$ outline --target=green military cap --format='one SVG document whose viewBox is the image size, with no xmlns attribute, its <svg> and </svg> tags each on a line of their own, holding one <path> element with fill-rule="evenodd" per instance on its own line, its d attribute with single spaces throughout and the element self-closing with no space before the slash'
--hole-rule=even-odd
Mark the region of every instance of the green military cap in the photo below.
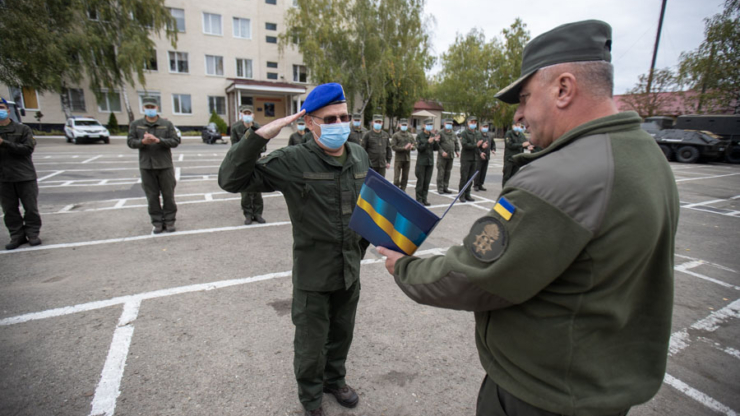
<svg viewBox="0 0 740 416">
<path fill-rule="evenodd" d="M 448 123 L 453 124 L 453 120 L 449 118 L 441 120 L 444 122 L 442 123 Z"/>
<path fill-rule="evenodd" d="M 399 124 L 408 124 L 408 119 L 404 118 L 403 118 L 399 120 Z"/>
<path fill-rule="evenodd" d="M 142 105 L 144 106 L 149 105 L 153 105 L 158 106 L 158 103 L 155 97 L 147 96 L 146 96 L 142 98 Z"/>
<path fill-rule="evenodd" d="M 477 121 L 478 120 L 476 116 L 470 116 L 467 118 L 467 122 L 473 121 Z"/>
<path fill-rule="evenodd" d="M 249 111 L 253 113 L 254 113 L 254 110 L 253 106 L 249 105 L 241 105 L 239 108 L 239 112 Z"/>
<path fill-rule="evenodd" d="M 304 125 L 305 123 L 305 118 L 302 116 L 298 118 L 296 122 L 299 124 L 303 123 Z"/>
<path fill-rule="evenodd" d="M 425 126 L 426 125 L 434 124 L 434 119 L 426 119 L 424 122 Z"/>
<path fill-rule="evenodd" d="M 356 113 L 352 115 L 352 119 L 355 120 L 360 120 L 362 119 L 362 115 L 358 113 Z"/>
<path fill-rule="evenodd" d="M 483 126 L 490 126 L 492 123 L 491 122 L 486 120 L 487 121 L 484 121 L 480 124 Z"/>
<path fill-rule="evenodd" d="M 384 118 L 384 116 L 379 114 L 375 114 L 374 116 L 373 114 L 373 120 L 383 120 Z"/>
<path fill-rule="evenodd" d="M 495 97 L 506 103 L 513 104 L 519 103 L 519 94 L 523 82 L 540 69 L 552 65 L 571 62 L 602 61 L 611 62 L 612 31 L 610 25 L 602 21 L 596 20 L 587 20 L 559 26 L 537 37 L 528 43 L 523 51 L 520 77 L 515 81 L 497 93 Z"/>
</svg>

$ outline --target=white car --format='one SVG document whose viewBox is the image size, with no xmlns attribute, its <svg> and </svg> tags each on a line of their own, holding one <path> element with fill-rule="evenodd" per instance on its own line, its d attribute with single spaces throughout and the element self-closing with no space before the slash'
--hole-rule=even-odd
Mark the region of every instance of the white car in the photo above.
<svg viewBox="0 0 740 416">
<path fill-rule="evenodd" d="M 106 144 L 110 143 L 110 132 L 94 118 L 86 117 L 72 117 L 66 120 L 64 131 L 66 139 L 68 143 L 79 144 L 86 141 L 102 141 Z"/>
</svg>

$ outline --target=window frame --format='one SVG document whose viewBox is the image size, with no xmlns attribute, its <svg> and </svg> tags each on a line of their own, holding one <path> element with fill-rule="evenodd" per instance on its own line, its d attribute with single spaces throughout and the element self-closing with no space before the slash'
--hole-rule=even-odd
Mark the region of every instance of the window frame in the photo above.
<svg viewBox="0 0 740 416">
<path fill-rule="evenodd" d="M 279 78 L 279 74 L 275 72 L 267 72 L 266 74 L 266 78 L 269 80 L 278 80 Z"/>
<path fill-rule="evenodd" d="M 173 51 L 168 51 L 168 68 L 170 73 L 175 74 L 190 74 L 189 69 L 189 53 L 187 52 Z M 187 70 L 186 72 L 176 71 L 178 70 L 174 71 L 173 72 L 171 63 L 172 61 L 169 54 L 172 54 L 170 53 L 174 53 L 176 58 L 177 58 L 178 54 L 184 54 L 185 58 L 184 62 L 186 62 Z M 176 59 L 175 64 L 176 69 L 178 66 L 177 64 L 181 61 L 180 59 Z"/>
<path fill-rule="evenodd" d="M 279 43 L 277 42 L 278 40 L 276 36 L 272 36 L 266 35 L 265 39 L 266 41 L 266 43 L 275 44 Z"/>
<path fill-rule="evenodd" d="M 241 39 L 252 40 L 252 24 L 251 19 L 247 18 L 233 17 L 232 20 L 232 33 L 234 38 Z M 237 36 L 236 32 L 237 26 L 237 21 L 246 21 L 248 25 L 247 30 L 248 28 L 248 37 L 241 36 Z M 241 31 L 241 26 L 240 28 L 240 33 Z"/>
<path fill-rule="evenodd" d="M 172 93 L 172 114 L 180 116 L 189 116 L 193 115 L 192 96 L 191 94 Z M 190 112 L 186 113 L 182 112 L 182 97 L 188 96 L 189 102 Z M 178 106 L 180 107 L 180 111 L 176 111 L 175 98 L 176 96 L 178 99 Z"/>
<path fill-rule="evenodd" d="M 210 55 L 206 54 L 204 59 L 205 69 L 205 76 L 223 77 L 225 76 L 224 57 L 219 55 Z M 218 59 L 214 63 L 214 67 L 215 73 L 208 73 L 209 67 L 208 62 L 209 58 L 221 58 L 220 59 L 221 74 L 218 73 Z"/>
<path fill-rule="evenodd" d="M 224 96 L 209 96 L 211 95 L 207 96 L 208 102 L 208 115 L 212 114 L 212 110 L 214 109 L 212 106 L 212 99 L 216 99 L 214 100 L 214 104 L 217 99 L 219 99 L 223 100 L 223 111 L 221 114 L 218 110 L 218 105 L 215 105 L 216 114 L 220 116 L 225 116 L 227 112 L 226 107 L 226 97 Z"/>
<path fill-rule="evenodd" d="M 66 88 L 63 93 L 66 94 L 70 104 L 70 112 L 86 112 L 86 105 L 85 98 L 84 89 L 80 88 Z M 80 91 L 82 99 L 82 109 L 75 108 L 73 104 L 75 102 L 72 98 L 71 93 L 73 90 Z M 60 100 L 62 95 L 60 94 Z M 62 109 L 63 107 L 63 101 L 62 103 Z"/>
<path fill-rule="evenodd" d="M 235 72 L 236 78 L 243 79 L 254 79 L 253 60 L 248 58 L 235 58 Z M 248 76 L 239 76 L 239 61 L 246 61 L 244 62 L 248 61 L 249 63 L 249 71 L 251 76 L 247 77 Z M 246 67 L 245 70 L 244 72 L 246 72 Z"/>
<path fill-rule="evenodd" d="M 120 113 L 123 111 L 123 107 L 121 104 L 121 90 L 113 90 L 101 89 L 99 93 L 104 94 L 106 103 L 108 110 L 103 110 L 100 105 L 100 100 L 96 99 L 98 106 L 98 112 L 103 113 Z M 110 105 L 110 94 L 118 94 L 118 103 L 119 111 L 114 111 L 110 110 L 111 106 Z"/>
<path fill-rule="evenodd" d="M 223 36 L 223 19 L 221 14 L 211 13 L 203 11 L 202 14 L 203 30 L 203 34 L 214 36 Z M 206 31 L 206 15 L 211 16 L 218 16 L 219 26 L 219 33 L 215 33 Z M 210 19 L 209 24 L 211 27 L 211 31 L 213 28 L 213 21 Z"/>
<path fill-rule="evenodd" d="M 293 67 L 293 82 L 301 83 L 303 84 L 307 84 L 308 82 L 308 71 L 306 65 L 302 65 L 294 64 Z M 303 68 L 305 72 L 305 81 L 300 81 L 300 74 L 301 76 L 300 68 Z"/>
<path fill-rule="evenodd" d="M 174 19 L 175 17 L 176 25 L 175 30 L 179 33 L 185 33 L 186 31 L 186 26 L 185 11 L 184 9 L 169 7 L 170 14 Z M 174 16 L 172 13 L 173 10 L 177 10 L 182 12 L 182 26 L 183 26 L 182 30 L 180 30 L 178 17 Z"/>
</svg>

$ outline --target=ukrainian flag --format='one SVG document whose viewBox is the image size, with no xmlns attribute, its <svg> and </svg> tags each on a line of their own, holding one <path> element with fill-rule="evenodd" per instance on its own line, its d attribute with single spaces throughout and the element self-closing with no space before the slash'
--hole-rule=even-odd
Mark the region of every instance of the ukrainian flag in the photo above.
<svg viewBox="0 0 740 416">
<path fill-rule="evenodd" d="M 507 221 L 509 221 L 513 215 L 516 209 L 514 205 L 509 202 L 506 198 L 502 196 L 499 199 L 493 209 L 504 219 Z"/>
<path fill-rule="evenodd" d="M 437 216 L 399 189 L 373 170 L 369 170 L 357 201 L 357 205 L 350 220 L 350 228 L 357 232 L 374 245 L 384 247 L 410 255 L 415 252 L 440 220 Z"/>
</svg>

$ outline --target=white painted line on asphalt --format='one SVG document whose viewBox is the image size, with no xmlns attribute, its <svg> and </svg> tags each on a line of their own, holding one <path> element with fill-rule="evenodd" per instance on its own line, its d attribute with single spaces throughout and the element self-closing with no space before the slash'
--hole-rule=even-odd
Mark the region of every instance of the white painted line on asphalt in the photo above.
<svg viewBox="0 0 740 416">
<path fill-rule="evenodd" d="M 726 271 L 734 273 L 739 273 L 739 272 L 730 268 L 714 263 L 687 256 L 685 255 L 676 254 L 673 256 L 680 258 L 682 258 L 695 261 L 699 261 L 704 265 L 708 265 Z"/>
<path fill-rule="evenodd" d="M 205 201 L 203 202 L 209 201 L 213 201 L 213 199 L 212 194 L 205 194 Z"/>
<path fill-rule="evenodd" d="M 665 375 L 664 382 L 710 409 L 716 412 L 731 416 L 737 416 L 737 413 L 728 407 L 703 393 L 689 386 L 685 383 L 666 373 Z"/>
<path fill-rule="evenodd" d="M 669 352 L 669 356 L 673 356 L 688 347 L 691 341 L 688 332 L 689 329 L 709 332 L 714 332 L 720 325 L 733 318 L 740 318 L 740 299 L 738 299 L 723 308 L 713 312 L 706 317 L 696 322 L 689 327 L 675 332 L 670 336 Z"/>
<path fill-rule="evenodd" d="M 127 200 L 128 199 L 120 199 L 113 208 L 114 209 L 119 209 L 123 207 L 126 204 Z"/>
<path fill-rule="evenodd" d="M 184 154 L 181 153 L 179 156 L 178 161 L 180 161 L 180 162 L 184 160 Z"/>
<path fill-rule="evenodd" d="M 92 172 L 111 171 L 140 170 L 140 167 L 123 167 L 121 168 L 111 168 L 73 169 L 68 169 L 60 172 Z M 221 165 L 207 165 L 203 166 L 187 166 L 188 169 L 208 169 L 219 168 Z M 37 170 L 37 172 L 57 172 L 54 170 Z"/>
<path fill-rule="evenodd" d="M 80 163 L 82 164 L 86 164 L 90 162 L 98 159 L 102 157 L 104 155 L 98 155 L 94 157 L 93 157 L 82 162 Z"/>
<path fill-rule="evenodd" d="M 697 180 L 711 179 L 718 178 L 740 175 L 740 173 L 733 173 L 731 174 L 720 175 L 710 176 L 705 177 L 691 178 L 677 179 L 676 182 L 692 181 Z"/>
<path fill-rule="evenodd" d="M 705 337 L 699 337 L 696 339 L 710 345 L 716 349 L 725 353 L 735 358 L 740 359 L 740 351 L 731 347 L 723 347 L 722 345 L 715 341 Z"/>
<path fill-rule="evenodd" d="M 181 177 L 181 169 L 182 168 L 178 167 L 175 169 L 175 173 L 176 181 L 179 181 Z"/>
<path fill-rule="evenodd" d="M 677 268 L 675 269 L 683 273 L 711 282 L 730 289 L 740 290 L 740 287 L 727 283 L 723 281 L 706 276 L 701 274 L 686 270 L 679 270 Z"/>
<path fill-rule="evenodd" d="M 718 199 L 714 200 L 706 201 L 698 203 L 694 203 L 682 206 L 682 208 L 691 208 L 696 207 L 709 205 L 720 202 L 724 202 L 728 200 L 726 199 Z"/>
<path fill-rule="evenodd" d="M 120 394 L 120 386 L 124 371 L 127 357 L 134 331 L 133 323 L 137 318 L 141 303 L 140 298 L 124 303 L 123 311 L 114 334 L 109 350 L 93 400 L 90 416 L 110 416 L 114 415 L 117 399 Z"/>
<path fill-rule="evenodd" d="M 56 170 L 58 171 L 54 171 L 54 173 L 47 175 L 41 178 L 37 179 L 37 183 L 39 183 L 47 179 L 65 172 L 64 170 Z M 37 171 L 40 172 L 42 171 Z"/>
<path fill-rule="evenodd" d="M 74 204 L 70 204 L 61 209 L 61 210 L 57 212 L 60 213 L 68 212 L 74 208 L 75 206 Z"/>
</svg>

